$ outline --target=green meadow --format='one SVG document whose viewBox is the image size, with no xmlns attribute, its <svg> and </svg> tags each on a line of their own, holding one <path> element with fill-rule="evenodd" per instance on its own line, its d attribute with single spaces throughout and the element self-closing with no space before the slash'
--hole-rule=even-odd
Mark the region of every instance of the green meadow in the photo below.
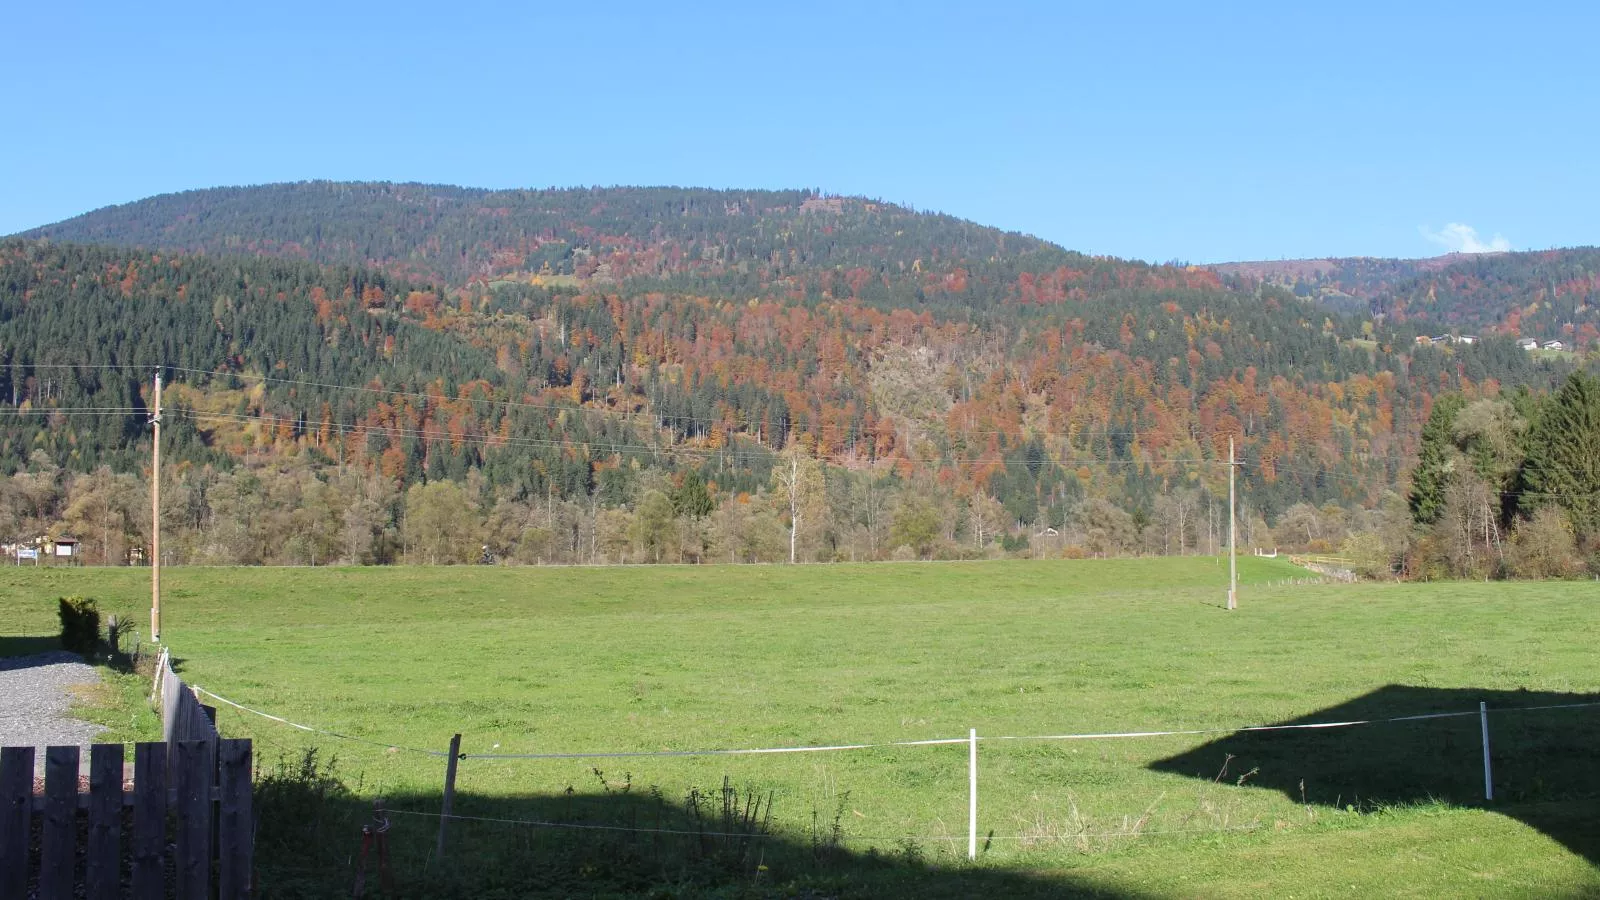
<svg viewBox="0 0 1600 900">
<path fill-rule="evenodd" d="M 238 569 L 180 568 L 164 571 L 164 636 L 186 681 L 256 709 L 375 745 L 304 732 L 222 705 L 217 718 L 224 735 L 252 737 L 263 773 L 286 771 L 312 746 L 348 790 L 346 808 L 319 825 L 317 852 L 264 846 L 263 895 L 319 895 L 315 885 L 348 886 L 350 861 L 370 799 L 384 796 L 395 814 L 396 873 L 420 895 L 521 896 L 504 860 L 525 851 L 540 880 L 560 896 L 1099 894 L 1104 896 L 1593 895 L 1600 890 L 1600 708 L 1525 710 L 1600 700 L 1600 584 L 1571 583 L 1315 584 L 1284 560 L 1241 559 L 1240 610 L 1225 611 L 1226 561 L 1191 558 L 734 567 Z M 461 733 L 458 814 L 628 828 L 680 825 L 690 789 L 772 799 L 769 831 L 793 852 L 750 857 L 731 881 L 670 870 L 628 831 L 605 832 L 603 852 L 548 846 L 550 828 L 471 820 L 452 825 L 450 861 L 432 858 L 445 760 L 413 749 L 441 751 Z M 0 569 L 0 633 L 52 635 L 57 595 L 89 595 L 144 627 L 150 601 L 146 569 Z M 494 760 L 473 756 L 795 747 L 965 738 L 974 727 L 980 736 L 980 861 L 967 864 L 967 746 L 905 746 L 791 755 Z M 154 723 L 128 681 L 88 712 L 126 740 L 149 736 Z M 1385 718 L 1447 712 L 1461 717 L 1240 735 L 1237 726 Z M 1497 798 L 1484 802 L 1478 700 L 1490 703 Z M 634 854 L 656 866 L 642 882 L 610 876 L 607 862 Z M 1206 731 L 1145 738 L 1006 740 L 1054 735 L 1146 731 Z"/>
</svg>

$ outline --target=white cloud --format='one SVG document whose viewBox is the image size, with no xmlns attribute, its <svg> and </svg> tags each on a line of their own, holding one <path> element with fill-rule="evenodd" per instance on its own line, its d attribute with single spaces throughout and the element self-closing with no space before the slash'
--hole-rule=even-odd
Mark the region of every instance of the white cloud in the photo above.
<svg viewBox="0 0 1600 900">
<path fill-rule="evenodd" d="M 1510 242 L 1500 234 L 1496 234 L 1486 242 L 1481 238 L 1475 228 L 1461 223 L 1449 223 L 1438 231 L 1433 231 L 1425 226 L 1419 226 L 1419 230 L 1424 238 L 1431 242 L 1444 246 L 1449 252 L 1468 253 L 1505 252 L 1511 250 Z"/>
</svg>

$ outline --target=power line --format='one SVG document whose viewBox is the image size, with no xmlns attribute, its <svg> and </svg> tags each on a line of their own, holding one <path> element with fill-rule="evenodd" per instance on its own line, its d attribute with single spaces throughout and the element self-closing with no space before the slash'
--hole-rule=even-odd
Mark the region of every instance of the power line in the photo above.
<svg viewBox="0 0 1600 900">
<path fill-rule="evenodd" d="M 552 439 L 524 438 L 388 425 L 364 425 L 312 419 L 310 412 L 292 417 L 186 411 L 192 418 L 219 421 L 259 422 L 277 427 L 286 424 L 309 431 L 327 427 L 343 435 L 378 434 L 487 446 L 554 447 L 567 448 L 581 445 L 587 450 L 642 453 L 656 455 L 695 454 L 745 460 L 769 459 L 772 449 L 758 451 L 673 445 L 624 444 L 600 439 L 581 443 L 568 438 Z M 83 370 L 140 370 L 155 368 L 210 377 L 231 377 L 289 386 L 310 387 L 425 400 L 434 404 L 475 403 L 522 409 L 629 417 L 638 416 L 660 422 L 685 422 L 707 428 L 728 423 L 724 420 L 707 421 L 688 416 L 664 416 L 654 413 L 598 409 L 577 404 L 561 405 L 470 397 L 451 398 L 444 395 L 200 369 L 192 367 L 121 364 L 48 364 L 30 364 L 23 367 Z M 1075 454 L 1045 454 L 1042 460 L 1064 467 L 1076 464 L 1119 466 L 1228 465 L 1225 460 L 1200 458 L 1102 459 L 1091 453 L 1087 460 Z M 1072 439 L 1083 437 L 1126 437 L 1135 442 L 1153 432 L 1080 429 L 1063 432 L 1032 432 L 1022 435 L 996 429 L 949 430 L 949 436 L 988 436 Z M 0 409 L 0 414 L 20 416 L 136 415 L 147 411 L 140 407 L 37 407 Z M 1013 447 L 1008 455 L 967 457 L 954 452 L 936 455 L 893 454 L 882 459 L 975 466 L 1015 463 L 1010 457 L 1023 448 Z M 1374 486 L 1374 476 L 1341 473 L 1298 465 L 1285 465 L 1272 461 L 1271 469 L 1313 478 L 1336 480 L 1361 486 Z M 791 432 L 853 431 L 855 427 L 816 422 L 804 429 L 796 425 L 792 411 L 786 416 Z M 1366 456 L 1361 458 L 1369 464 L 1409 463 L 1412 456 Z M 1504 491 L 1501 496 L 1580 498 L 1586 495 Z M 1252 465 L 1241 462 L 1239 468 L 1251 468 L 1264 475 L 1269 464 L 1260 460 Z M 1200 435 L 1182 435 L 1202 445 L 1223 435 Z"/>
<path fill-rule="evenodd" d="M 320 421 L 298 417 L 285 417 L 231 413 L 213 413 L 189 409 L 181 411 L 194 419 L 261 423 L 276 427 L 285 425 L 309 431 L 324 427 L 347 434 L 374 434 L 466 443 L 485 446 L 574 447 L 581 445 L 586 449 L 615 452 L 637 452 L 669 455 L 679 453 L 718 455 L 730 458 L 763 460 L 771 458 L 777 451 L 768 449 L 762 451 L 696 447 L 684 445 L 664 446 L 619 443 L 598 439 L 580 442 L 570 438 L 554 438 L 548 439 L 485 435 L 384 425 L 366 425 Z M 1159 460 L 1078 458 L 1046 454 L 1042 460 L 1064 467 L 1079 464 L 1115 466 L 1170 465 L 1226 465 L 1226 461 L 1198 458 L 1176 458 Z M 953 456 L 912 456 L 903 454 L 881 457 L 880 461 L 904 460 L 929 463 L 950 462 L 976 466 L 992 463 L 1013 464 L 1017 461 L 1007 456 L 983 456 L 972 458 Z"/>
<path fill-rule="evenodd" d="M 182 414 L 198 421 L 257 423 L 273 427 L 287 426 L 311 433 L 324 427 L 342 435 L 375 435 L 467 444 L 489 448 L 504 447 L 575 449 L 604 454 L 638 453 L 658 456 L 695 455 L 745 461 L 767 461 L 777 452 L 771 449 L 749 450 L 672 445 L 653 445 L 608 441 L 602 438 L 581 441 L 570 438 L 533 438 L 472 433 L 391 425 L 368 425 L 311 419 L 306 416 L 285 416 L 211 412 L 189 409 L 173 409 L 168 414 Z M 1040 459 L 1065 469 L 1080 465 L 1111 467 L 1226 466 L 1228 461 L 1206 458 L 1103 459 L 1098 457 L 1046 453 Z M 979 467 L 998 464 L 1009 467 L 1019 464 L 1014 452 L 966 457 L 955 454 L 927 455 L 896 454 L 878 458 L 880 462 L 904 461 Z M 16 416 L 93 415 L 127 416 L 148 413 L 142 407 L 98 407 L 78 408 L 36 407 L 28 409 L 0 409 L 0 414 Z M 1338 480 L 1369 487 L 1387 486 L 1375 473 L 1371 477 L 1272 463 L 1273 472 L 1292 472 L 1306 477 Z M 1589 499 L 1596 495 L 1525 491 L 1502 491 L 1500 496 L 1554 499 Z M 1259 461 L 1251 465 L 1240 461 L 1237 466 L 1264 474 L 1269 464 Z M 1402 457 L 1374 457 L 1371 461 L 1406 460 Z"/>
<path fill-rule="evenodd" d="M 0 414 L 20 417 L 32 415 L 46 416 L 63 415 L 131 415 L 147 413 L 147 409 L 139 407 L 96 407 L 74 408 L 48 407 L 32 407 L 27 409 L 19 408 L 0 408 Z"/>
<path fill-rule="evenodd" d="M 169 413 L 186 415 L 197 420 L 256 422 L 276 427 L 286 425 L 307 431 L 328 428 L 344 434 L 376 434 L 458 442 L 490 446 L 570 447 L 580 443 L 589 448 L 622 452 L 633 451 L 659 454 L 694 453 L 752 459 L 766 459 L 777 451 L 747 451 L 677 445 L 667 446 L 616 443 L 601 438 L 580 442 L 570 438 L 548 439 L 501 436 L 390 425 L 368 425 L 320 420 L 306 415 L 286 416 L 212 412 L 190 409 L 172 409 Z M 1041 460 L 1061 466 L 1088 464 L 1112 466 L 1141 465 L 1226 465 L 1226 461 L 1204 458 L 1118 459 L 1084 458 L 1059 454 L 1044 454 Z M 12 415 L 128 415 L 145 413 L 146 409 L 135 407 L 66 408 L 53 407 L 1 410 Z M 953 454 L 916 456 L 898 454 L 881 458 L 885 460 L 901 459 L 924 462 L 951 462 L 976 466 L 996 463 L 1015 464 L 1014 451 L 1010 454 L 969 457 Z"/>
<path fill-rule="evenodd" d="M 344 433 L 376 433 L 494 445 L 569 446 L 576 442 L 571 439 L 541 439 L 469 434 L 465 432 L 421 429 L 395 425 L 368 425 L 327 421 L 304 414 L 292 416 L 211 412 L 184 408 L 177 411 L 196 419 L 260 422 L 276 426 L 285 424 L 311 431 L 326 427 Z M 1226 464 L 1225 460 L 1205 458 L 1101 459 L 1091 455 L 1088 459 L 1060 454 L 1045 454 L 1042 459 L 1062 466 L 1077 462 L 1111 465 L 1207 465 Z M 142 407 L 34 407 L 0 409 L 0 415 L 133 415 L 148 412 Z M 750 451 L 727 451 L 715 448 L 699 448 L 680 445 L 661 447 L 652 445 L 618 444 L 600 438 L 583 443 L 623 450 L 662 452 L 744 453 L 751 456 L 761 455 Z M 994 462 L 1013 463 L 1012 456 L 1021 448 L 1014 448 L 1008 455 L 968 457 L 955 453 L 936 456 L 913 457 L 902 454 L 888 457 L 932 462 L 951 461 L 976 465 Z M 1355 477 L 1297 469 L 1307 474 L 1324 474 L 1328 477 Z M 1065 437 L 1070 435 L 1034 432 L 1032 436 Z M 1107 435 L 1137 435 L 1137 432 L 1098 432 Z M 581 407 L 561 407 L 562 410 L 585 410 Z"/>
<path fill-rule="evenodd" d="M 763 422 L 748 415 L 734 417 L 730 420 L 707 420 L 691 416 L 663 415 L 655 412 L 611 410 L 575 404 L 551 404 L 478 397 L 452 397 L 420 391 L 408 391 L 296 379 L 277 378 L 273 376 L 176 366 L 136 366 L 128 364 L 31 364 L 23 368 L 106 369 L 124 370 L 154 368 L 215 378 L 230 378 L 295 387 L 308 387 L 423 400 L 436 404 L 471 403 L 518 409 L 623 416 L 643 416 L 664 423 L 684 423 L 709 428 L 726 423 L 745 430 Z M 1031 436 L 1071 440 L 1077 437 L 1126 437 L 1135 440 L 1157 434 L 1151 430 L 1119 430 L 1083 428 L 1060 432 L 1034 431 Z M 966 436 L 989 436 L 1010 437 L 1017 436 L 1003 429 L 945 429 L 948 433 Z M 818 422 L 811 425 L 806 431 L 851 431 L 855 426 Z M 1208 436 L 1186 434 L 1177 436 L 1200 442 Z M 794 426 L 795 413 L 791 409 L 786 416 L 793 430 L 802 430 Z M 1215 438 L 1227 436 L 1220 432 L 1209 436 Z"/>
</svg>

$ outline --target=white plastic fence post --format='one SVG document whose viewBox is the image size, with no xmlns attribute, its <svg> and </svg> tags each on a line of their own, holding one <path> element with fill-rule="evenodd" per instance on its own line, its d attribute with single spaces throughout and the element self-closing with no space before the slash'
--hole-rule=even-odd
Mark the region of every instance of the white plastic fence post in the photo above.
<svg viewBox="0 0 1600 900">
<path fill-rule="evenodd" d="M 975 860 L 977 851 L 978 764 L 978 741 L 975 727 L 969 730 L 969 837 L 968 852 L 969 860 Z"/>
<path fill-rule="evenodd" d="M 1480 701 L 1480 717 L 1484 774 L 1484 795 L 1486 801 L 1493 801 L 1492 765 L 1491 761 L 1489 731 L 1486 702 Z"/>
</svg>

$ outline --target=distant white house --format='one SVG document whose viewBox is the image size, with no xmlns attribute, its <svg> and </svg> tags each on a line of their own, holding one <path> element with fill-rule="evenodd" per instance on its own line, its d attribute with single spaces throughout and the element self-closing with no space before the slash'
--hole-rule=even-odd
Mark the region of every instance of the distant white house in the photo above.
<svg viewBox="0 0 1600 900">
<path fill-rule="evenodd" d="M 1518 341 L 1518 347 L 1527 351 L 1538 349 L 1540 343 L 1536 340 L 1531 338 L 1523 338 Z"/>
<path fill-rule="evenodd" d="M 1478 340 L 1478 336 L 1466 335 L 1460 335 L 1457 339 L 1458 343 L 1469 345 L 1475 344 Z"/>
<path fill-rule="evenodd" d="M 1562 351 L 1566 349 L 1564 343 L 1559 340 L 1551 340 L 1543 343 L 1542 348 L 1546 350 L 1551 350 Z"/>
</svg>

